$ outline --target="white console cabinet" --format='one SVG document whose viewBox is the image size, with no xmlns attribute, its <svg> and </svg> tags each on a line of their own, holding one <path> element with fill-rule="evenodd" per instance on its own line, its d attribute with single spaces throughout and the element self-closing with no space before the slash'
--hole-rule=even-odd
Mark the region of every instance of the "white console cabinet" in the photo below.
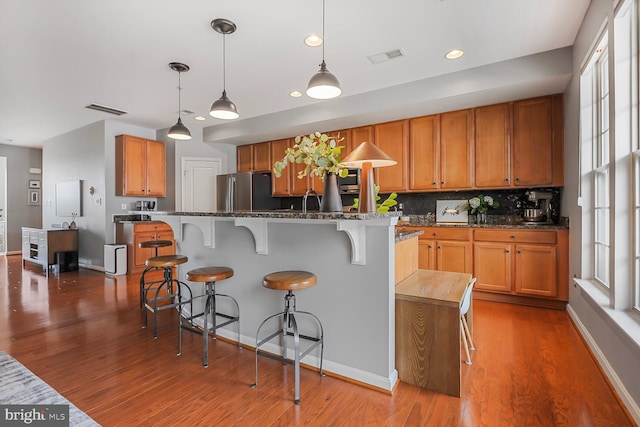
<svg viewBox="0 0 640 427">
<path fill-rule="evenodd" d="M 68 253 L 76 259 L 75 263 L 77 264 L 78 240 L 78 229 L 63 229 L 47 230 L 35 228 L 22 227 L 22 253 L 23 267 L 27 261 L 41 265 L 47 275 L 50 267 L 58 263 L 56 254 L 61 253 Z"/>
</svg>

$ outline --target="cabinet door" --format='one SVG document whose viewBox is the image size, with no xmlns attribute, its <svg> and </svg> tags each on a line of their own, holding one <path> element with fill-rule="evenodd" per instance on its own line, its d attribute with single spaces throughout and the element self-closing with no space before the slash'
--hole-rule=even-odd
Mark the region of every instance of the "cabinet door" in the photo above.
<svg viewBox="0 0 640 427">
<path fill-rule="evenodd" d="M 410 119 L 409 124 L 409 190 L 432 190 L 438 188 L 439 148 L 439 131 L 440 119 L 439 115 L 434 115 Z"/>
<path fill-rule="evenodd" d="M 151 257 L 155 256 L 155 250 L 150 248 L 140 248 L 139 243 L 152 240 L 156 240 L 156 232 L 152 231 L 147 232 L 137 232 L 134 234 L 132 247 L 133 253 L 133 267 L 141 268 L 145 267 L 146 260 Z"/>
<path fill-rule="evenodd" d="M 558 287 L 556 271 L 557 260 L 556 255 L 556 246 L 538 245 L 516 245 L 515 274 L 515 292 L 519 294 L 549 297 L 555 297 L 558 292 Z"/>
<path fill-rule="evenodd" d="M 243 146 L 237 146 L 237 172 L 253 172 L 253 145 L 245 145 Z"/>
<path fill-rule="evenodd" d="M 506 103 L 491 106 L 476 108 L 474 114 L 475 123 L 474 127 L 475 135 L 474 141 L 475 187 L 480 188 L 490 188 L 510 186 L 510 153 L 509 140 L 510 104 Z"/>
<path fill-rule="evenodd" d="M 281 177 L 277 178 L 275 174 L 272 173 L 272 196 L 289 196 L 291 193 L 291 189 L 290 184 L 292 172 L 290 171 L 293 169 L 292 164 L 288 164 L 286 168 L 283 171 Z M 271 157 L 274 161 L 279 161 L 284 157 L 286 149 L 290 147 L 291 139 L 284 139 L 271 142 Z"/>
<path fill-rule="evenodd" d="M 355 150 L 361 143 L 366 141 L 375 144 L 375 137 L 374 126 L 362 126 L 364 127 L 355 128 L 351 129 L 351 151 Z"/>
<path fill-rule="evenodd" d="M 391 158 L 398 162 L 393 166 L 376 168 L 377 183 L 380 187 L 380 193 L 403 192 L 407 190 L 407 167 L 408 135 L 408 120 L 398 121 L 380 124 L 375 126 L 375 145 Z"/>
<path fill-rule="evenodd" d="M 553 164 L 554 138 L 552 114 L 552 97 L 534 99 L 514 102 L 513 109 L 513 154 L 515 186 L 530 186 L 553 185 Z"/>
<path fill-rule="evenodd" d="M 473 260 L 474 266 L 473 273 L 477 280 L 476 288 L 485 290 L 510 293 L 512 288 L 512 246 L 508 244 L 487 242 L 476 242 L 474 245 L 474 255 Z"/>
<path fill-rule="evenodd" d="M 434 270 L 436 269 L 435 254 L 436 256 L 435 245 L 435 241 L 429 240 L 419 240 L 418 245 L 419 247 L 418 252 L 418 268 L 423 269 Z"/>
<path fill-rule="evenodd" d="M 303 163 L 295 163 L 293 164 L 289 164 L 290 171 L 291 177 L 290 175 L 291 184 L 290 195 L 295 196 L 303 196 L 307 190 L 311 188 L 310 183 L 310 179 L 308 175 L 300 179 L 298 177 L 299 172 L 301 172 L 307 166 Z"/>
<path fill-rule="evenodd" d="M 174 239 L 173 232 L 169 229 L 170 230 L 158 231 L 155 236 L 155 240 L 168 240 L 174 243 L 170 246 L 162 247 L 158 249 L 158 256 L 167 255 L 175 255 L 175 243 Z"/>
<path fill-rule="evenodd" d="M 264 142 L 264 143 L 253 144 L 253 171 L 258 172 L 271 172 L 273 165 L 271 158 L 271 151 L 270 142 Z"/>
<path fill-rule="evenodd" d="M 472 119 L 473 113 L 471 109 L 440 114 L 440 188 L 445 189 L 455 189 L 470 188 L 472 184 L 471 175 L 471 152 L 472 130 L 473 124 Z"/>
<path fill-rule="evenodd" d="M 466 273 L 473 273 L 472 256 L 472 245 L 470 242 L 448 241 L 436 241 L 436 258 L 437 270 L 444 271 Z"/>
<path fill-rule="evenodd" d="M 166 150 L 164 142 L 148 140 L 146 142 L 146 160 L 147 188 L 146 195 L 154 197 L 166 197 Z"/>
<path fill-rule="evenodd" d="M 147 187 L 146 178 L 146 139 L 135 137 L 127 135 L 121 135 L 116 138 L 116 196 L 145 196 Z"/>
</svg>

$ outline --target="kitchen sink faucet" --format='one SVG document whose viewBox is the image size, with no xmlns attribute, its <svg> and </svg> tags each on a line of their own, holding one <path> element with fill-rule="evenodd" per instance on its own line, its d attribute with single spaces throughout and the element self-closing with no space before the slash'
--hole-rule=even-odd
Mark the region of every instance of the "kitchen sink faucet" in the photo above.
<svg viewBox="0 0 640 427">
<path fill-rule="evenodd" d="M 313 193 L 316 197 L 319 209 L 321 203 L 320 198 L 318 194 L 315 190 L 311 189 L 308 189 L 305 193 L 303 197 L 303 201 L 302 206 L 303 213 L 307 213 L 307 202 L 308 196 Z"/>
</svg>

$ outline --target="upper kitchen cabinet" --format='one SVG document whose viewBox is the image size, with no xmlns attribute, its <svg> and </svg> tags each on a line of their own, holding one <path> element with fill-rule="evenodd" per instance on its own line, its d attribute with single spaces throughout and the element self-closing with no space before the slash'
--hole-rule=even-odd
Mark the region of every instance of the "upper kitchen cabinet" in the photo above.
<svg viewBox="0 0 640 427">
<path fill-rule="evenodd" d="M 420 191 L 433 190 L 439 188 L 439 146 L 440 138 L 439 134 L 440 124 L 440 115 L 434 115 L 409 119 L 409 191 Z"/>
<path fill-rule="evenodd" d="M 253 151 L 254 145 L 250 143 L 249 145 L 237 146 L 237 172 L 253 172 Z"/>
<path fill-rule="evenodd" d="M 511 103 L 499 104 L 476 108 L 474 114 L 474 123 L 475 139 L 474 143 L 475 179 L 475 187 L 480 188 L 492 188 L 510 186 L 512 181 L 510 171 L 510 133 Z"/>
<path fill-rule="evenodd" d="M 264 143 L 251 144 L 237 147 L 237 172 L 270 172 L 273 165 L 271 159 L 271 149 L 270 142 L 262 142 Z"/>
<path fill-rule="evenodd" d="M 563 114 L 562 95 L 554 95 L 545 97 L 513 102 L 513 168 L 514 186 L 530 187 L 535 186 L 563 186 Z"/>
<path fill-rule="evenodd" d="M 166 148 L 163 142 L 146 139 L 128 135 L 118 135 L 116 139 L 116 196 L 133 196 L 166 197 Z"/>
<path fill-rule="evenodd" d="M 272 196 L 290 196 L 292 191 L 291 182 L 291 177 L 295 176 L 297 180 L 297 174 L 295 175 L 291 172 L 296 168 L 290 167 L 293 165 L 288 165 L 282 172 L 281 177 L 276 177 L 275 173 L 272 173 Z M 271 157 L 274 161 L 279 161 L 285 156 L 285 152 L 292 144 L 292 139 L 281 139 L 283 140 L 271 141 L 270 146 Z"/>
<path fill-rule="evenodd" d="M 472 155 L 473 125 L 473 109 L 462 110 L 440 114 L 440 189 L 445 190 L 449 190 L 468 189 L 472 187 Z"/>
<path fill-rule="evenodd" d="M 377 168 L 375 170 L 377 177 L 376 181 L 380 188 L 379 193 L 403 192 L 407 190 L 408 184 L 408 175 L 407 171 L 409 124 L 409 120 L 402 120 L 375 125 L 375 145 L 379 148 L 392 159 L 398 162 L 396 165 L 387 167 Z"/>
<path fill-rule="evenodd" d="M 351 148 L 347 147 L 349 152 L 353 151 L 356 148 L 363 142 L 369 142 L 375 145 L 375 133 L 374 126 L 362 126 L 364 127 L 354 128 L 351 129 L 350 142 Z"/>
</svg>

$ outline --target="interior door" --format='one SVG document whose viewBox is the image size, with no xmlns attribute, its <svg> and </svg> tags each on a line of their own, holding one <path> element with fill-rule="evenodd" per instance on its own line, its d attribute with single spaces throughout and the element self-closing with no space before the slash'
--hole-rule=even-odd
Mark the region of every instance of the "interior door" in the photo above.
<svg viewBox="0 0 640 427">
<path fill-rule="evenodd" d="M 186 212 L 214 212 L 216 209 L 216 192 L 215 177 L 221 173 L 222 169 L 222 159 L 218 158 L 182 158 L 182 210 Z"/>
</svg>

